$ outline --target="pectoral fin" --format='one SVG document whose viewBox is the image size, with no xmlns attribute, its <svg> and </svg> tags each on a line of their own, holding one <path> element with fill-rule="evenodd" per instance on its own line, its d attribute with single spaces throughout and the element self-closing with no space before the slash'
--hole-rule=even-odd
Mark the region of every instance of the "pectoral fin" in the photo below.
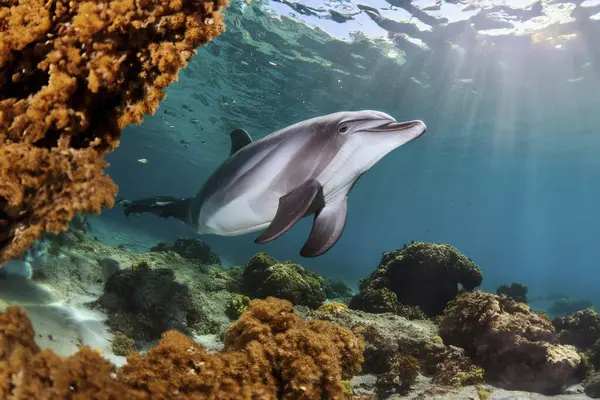
<svg viewBox="0 0 600 400">
<path fill-rule="evenodd" d="M 307 214 L 313 204 L 322 201 L 322 186 L 315 180 L 309 180 L 279 199 L 279 205 L 275 217 L 265 231 L 259 237 L 255 239 L 255 243 L 262 244 L 273 240 L 281 236 L 297 222 Z"/>
<path fill-rule="evenodd" d="M 320 256 L 329 250 L 339 239 L 344 229 L 347 216 L 347 197 L 344 197 L 343 199 L 335 203 L 327 205 L 316 213 L 311 232 L 307 241 L 301 250 L 300 255 L 307 258 Z"/>
</svg>

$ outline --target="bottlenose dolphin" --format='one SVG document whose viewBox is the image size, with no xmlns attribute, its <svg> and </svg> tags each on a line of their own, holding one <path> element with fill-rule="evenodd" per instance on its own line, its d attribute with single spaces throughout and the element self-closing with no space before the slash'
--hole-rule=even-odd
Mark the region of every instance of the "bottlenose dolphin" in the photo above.
<svg viewBox="0 0 600 400">
<path fill-rule="evenodd" d="M 237 129 L 230 133 L 231 141 L 230 155 L 212 174 L 194 197 L 179 199 L 165 196 L 124 203 L 125 212 L 149 212 L 164 218 L 177 218 L 198 233 L 232 236 L 263 230 L 254 243 L 267 243 L 281 236 L 303 217 L 314 215 L 312 230 L 299 255 L 305 257 L 316 257 L 328 251 L 340 238 L 346 223 L 348 194 L 361 176 L 392 150 L 421 136 L 427 129 L 421 120 L 398 122 L 386 113 L 370 110 L 350 112 L 339 112 L 302 121 L 274 132 L 256 141 L 243 129 Z"/>
</svg>

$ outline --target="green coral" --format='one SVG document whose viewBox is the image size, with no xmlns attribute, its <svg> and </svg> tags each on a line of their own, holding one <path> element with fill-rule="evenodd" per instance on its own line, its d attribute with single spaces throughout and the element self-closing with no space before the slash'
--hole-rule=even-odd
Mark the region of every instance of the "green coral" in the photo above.
<svg viewBox="0 0 600 400">
<path fill-rule="evenodd" d="M 242 314 L 249 305 L 251 300 L 249 297 L 239 294 L 234 294 L 229 302 L 226 310 L 227 316 L 233 320 L 237 320 Z"/>
<path fill-rule="evenodd" d="M 244 269 L 241 280 L 241 292 L 251 298 L 264 298 L 271 296 L 291 301 L 295 305 L 303 305 L 312 308 L 316 308 L 326 300 L 326 296 L 324 288 L 324 279 L 315 273 L 305 269 L 301 265 L 290 262 L 279 262 L 266 253 L 258 253 L 250 259 Z"/>
</svg>

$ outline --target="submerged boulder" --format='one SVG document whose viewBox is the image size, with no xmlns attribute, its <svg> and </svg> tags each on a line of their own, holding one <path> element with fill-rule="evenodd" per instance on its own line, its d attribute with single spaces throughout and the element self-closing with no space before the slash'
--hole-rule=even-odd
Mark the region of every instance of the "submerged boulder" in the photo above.
<svg viewBox="0 0 600 400">
<path fill-rule="evenodd" d="M 151 248 L 151 252 L 165 252 L 172 251 L 187 259 L 197 261 L 205 265 L 221 264 L 220 258 L 216 253 L 212 252 L 210 246 L 200 240 L 193 238 L 179 238 L 172 244 L 162 241 Z"/>
<path fill-rule="evenodd" d="M 151 340 L 158 339 L 162 333 L 170 329 L 176 329 L 185 333 L 190 333 L 193 326 L 202 322 L 202 313 L 195 300 L 190 294 L 187 286 L 176 281 L 173 270 L 161 268 L 153 269 L 145 262 L 135 263 L 131 268 L 117 271 L 106 282 L 103 295 L 92 305 L 97 306 L 108 311 L 108 323 L 111 328 L 136 340 Z"/>
<path fill-rule="evenodd" d="M 415 321 L 391 314 L 371 314 L 346 308 L 340 305 L 333 306 L 334 302 L 322 306 L 313 314 L 312 318 L 329 321 L 348 328 L 364 337 L 365 343 L 364 359 L 361 374 L 374 374 L 376 378 L 373 382 L 374 390 L 383 398 L 393 393 L 406 394 L 417 381 L 418 376 L 425 376 L 432 380 L 434 384 L 453 386 L 457 387 L 481 382 L 483 378 L 483 370 L 466 357 L 463 349 L 452 346 L 446 346 L 439 335 L 437 326 L 430 321 Z"/>
<path fill-rule="evenodd" d="M 570 344 L 575 346 L 586 355 L 591 363 L 596 369 L 600 369 L 600 316 L 592 309 L 578 311 L 567 317 L 558 317 L 553 319 L 552 322 L 558 334 L 559 341 L 564 344 Z"/>
<path fill-rule="evenodd" d="M 464 293 L 448 304 L 441 322 L 441 335 L 446 343 L 464 348 L 473 361 L 484 368 L 487 380 L 503 388 L 511 390 L 524 390 L 546 394 L 558 394 L 568 385 L 580 379 L 584 364 L 575 346 L 558 344 L 551 320 L 544 314 L 533 312 L 527 305 L 513 300 L 505 296 L 498 296 L 478 291 L 469 293 Z"/>
<path fill-rule="evenodd" d="M 324 279 L 315 273 L 308 270 L 297 264 L 289 262 L 279 262 L 266 253 L 258 253 L 250 259 L 245 267 L 241 277 L 240 289 L 243 294 L 251 298 L 266 298 L 270 296 L 288 300 L 295 305 L 303 305 L 308 307 L 315 308 L 322 304 L 326 299 Z"/>
<path fill-rule="evenodd" d="M 401 305 L 418 307 L 428 316 L 434 316 L 442 313 L 447 303 L 459 294 L 459 283 L 464 290 L 472 290 L 481 284 L 482 278 L 481 272 L 477 265 L 452 246 L 441 244 L 415 242 L 396 251 L 383 253 L 379 267 L 368 277 L 362 280 L 360 284 L 360 292 L 351 299 L 350 308 L 372 312 L 394 312 L 401 309 Z"/>
</svg>

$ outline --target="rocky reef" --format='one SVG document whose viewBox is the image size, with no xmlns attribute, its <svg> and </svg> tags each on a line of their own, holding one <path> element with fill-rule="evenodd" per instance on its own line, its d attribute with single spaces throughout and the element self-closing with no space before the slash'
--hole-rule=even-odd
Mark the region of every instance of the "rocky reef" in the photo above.
<svg viewBox="0 0 600 400">
<path fill-rule="evenodd" d="M 101 206 L 113 206 L 117 187 L 103 171 L 107 165 L 103 157 L 118 146 L 120 134 L 126 125 L 140 123 L 144 115 L 154 113 L 165 94 L 164 89 L 177 79 L 178 73 L 196 52 L 196 48 L 219 35 L 225 28 L 220 10 L 227 4 L 225 0 L 194 2 L 148 0 L 142 1 L 111 0 L 100 3 L 80 0 L 32 0 L 0 2 L 0 9 L 0 182 L 0 264 L 21 256 L 45 232 L 58 233 L 67 229 L 67 225 L 77 212 L 100 213 Z"/>
<path fill-rule="evenodd" d="M 531 311 L 527 305 L 513 300 L 505 296 L 498 296 L 478 291 L 468 293 L 464 293 L 448 304 L 441 322 L 440 331 L 444 342 L 465 349 L 467 355 L 485 370 L 485 377 L 487 381 L 505 389 L 530 391 L 547 394 L 559 394 L 569 385 L 582 380 L 586 373 L 586 366 L 575 346 L 560 344 L 551 321 L 547 315 Z"/>
<path fill-rule="evenodd" d="M 403 395 L 414 389 L 420 381 L 429 380 L 435 385 L 459 387 L 483 382 L 483 369 L 473 364 L 465 355 L 463 350 L 457 347 L 445 345 L 438 332 L 438 327 L 430 320 L 411 320 L 392 314 L 373 314 L 349 309 L 343 306 L 332 303 L 321 306 L 313 315 L 313 318 L 332 322 L 348 328 L 362 336 L 365 342 L 364 361 L 361 374 L 375 376 L 370 385 L 364 376 L 359 376 L 351 381 L 354 393 L 368 395 L 376 395 L 381 398 L 396 394 Z"/>
<path fill-rule="evenodd" d="M 279 262 L 266 253 L 258 253 L 249 260 L 244 269 L 241 276 L 240 287 L 241 293 L 251 298 L 265 298 L 271 296 L 289 300 L 295 305 L 303 305 L 308 307 L 315 308 L 322 304 L 327 298 L 325 280 L 320 276 L 304 268 L 298 264 L 290 262 Z"/>
<path fill-rule="evenodd" d="M 418 318 L 423 314 L 413 308 L 416 307 L 429 317 L 440 315 L 448 302 L 456 297 L 460 291 L 459 284 L 464 290 L 471 291 L 481 284 L 482 276 L 480 269 L 476 264 L 453 247 L 445 244 L 414 242 L 395 251 L 383 253 L 380 264 L 372 274 L 360 282 L 360 292 L 352 298 L 349 304 L 351 308 L 375 313 L 382 312 L 398 313 Z"/>
</svg>

